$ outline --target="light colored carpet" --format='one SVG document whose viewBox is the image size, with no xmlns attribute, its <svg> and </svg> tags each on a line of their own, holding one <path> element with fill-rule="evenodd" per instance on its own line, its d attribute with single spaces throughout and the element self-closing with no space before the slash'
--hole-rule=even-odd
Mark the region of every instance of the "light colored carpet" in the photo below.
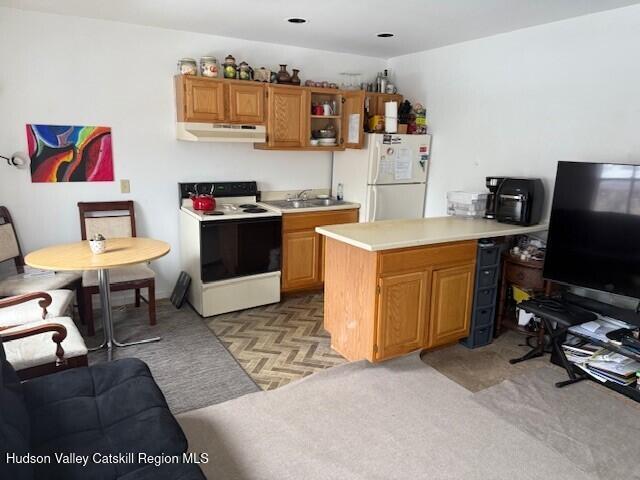
<svg viewBox="0 0 640 480">
<path fill-rule="evenodd" d="M 435 350 L 427 351 L 422 354 L 422 360 L 433 367 L 441 373 L 472 392 L 477 392 L 497 384 L 514 376 L 537 369 L 549 364 L 549 355 L 533 359 L 513 365 L 509 364 L 509 359 L 520 357 L 531 349 L 525 343 L 525 336 L 511 331 L 507 331 L 487 346 L 471 349 L 458 344 Z"/>
<path fill-rule="evenodd" d="M 589 380 L 559 389 L 554 387 L 554 383 L 567 378 L 566 373 L 558 367 L 546 366 L 537 370 L 520 375 L 474 395 L 476 400 L 513 424 L 555 449 L 598 478 L 605 480 L 640 478 L 640 404 Z"/>
<path fill-rule="evenodd" d="M 377 365 L 362 361 L 335 367 L 273 391 L 250 394 L 228 402 L 179 415 L 179 420 L 189 440 L 191 451 L 209 453 L 210 462 L 202 466 L 209 479 L 270 479 L 284 480 L 339 479 L 362 479 L 499 480 L 567 479 L 595 480 L 563 456 L 474 401 L 473 394 L 424 363 L 414 354 Z"/>
<path fill-rule="evenodd" d="M 161 335 L 163 341 L 115 349 L 114 358 L 138 357 L 148 364 L 156 381 L 162 390 L 173 413 L 178 413 L 226 401 L 259 390 L 257 386 L 205 324 L 201 317 L 187 305 L 178 311 L 167 299 L 157 301 L 157 326 L 148 325 L 148 313 L 145 303 L 139 309 L 131 305 L 114 308 L 113 315 L 117 340 L 124 342 Z M 100 311 L 95 313 L 97 331 L 95 337 L 85 339 L 89 346 L 99 344 L 103 338 Z M 103 350 L 89 354 L 89 364 L 106 361 L 106 352 Z"/>
</svg>

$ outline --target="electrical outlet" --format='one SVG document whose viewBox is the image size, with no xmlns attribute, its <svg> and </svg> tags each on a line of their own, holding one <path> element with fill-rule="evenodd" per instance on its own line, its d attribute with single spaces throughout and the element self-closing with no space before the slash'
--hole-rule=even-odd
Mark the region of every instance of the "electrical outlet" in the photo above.
<svg viewBox="0 0 640 480">
<path fill-rule="evenodd" d="M 121 193 L 126 194 L 130 193 L 130 181 L 127 179 L 121 179 L 120 182 L 120 187 Z"/>
</svg>

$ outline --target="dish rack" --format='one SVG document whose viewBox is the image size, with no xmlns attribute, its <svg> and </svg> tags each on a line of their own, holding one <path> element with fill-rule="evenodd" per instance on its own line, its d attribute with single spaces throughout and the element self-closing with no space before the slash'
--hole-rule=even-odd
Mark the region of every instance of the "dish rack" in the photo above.
<svg viewBox="0 0 640 480">
<path fill-rule="evenodd" d="M 488 194 L 484 193 L 459 191 L 451 191 L 447 193 L 447 214 L 454 216 L 458 216 L 468 218 L 482 218 L 485 216 Z"/>
</svg>

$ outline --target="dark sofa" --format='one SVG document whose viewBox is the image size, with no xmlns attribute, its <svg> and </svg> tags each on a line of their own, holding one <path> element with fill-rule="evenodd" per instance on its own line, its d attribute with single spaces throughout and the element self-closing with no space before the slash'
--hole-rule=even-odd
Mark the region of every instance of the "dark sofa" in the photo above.
<svg viewBox="0 0 640 480">
<path fill-rule="evenodd" d="M 20 383 L 13 368 L 6 360 L 4 349 L 0 339 L 0 478 L 16 480 L 30 479 L 63 480 L 88 479 L 95 480 L 200 480 L 205 478 L 197 464 L 183 461 L 183 454 L 187 449 L 187 441 L 179 425 L 169 410 L 164 397 L 154 380 L 146 364 L 137 359 L 124 359 L 88 367 L 75 368 Z M 58 463 L 55 453 L 67 455 L 76 454 L 75 460 L 83 461 L 83 456 L 89 455 L 86 466 L 76 463 Z M 40 456 L 40 463 L 17 463 L 16 459 L 27 455 Z M 139 454 L 147 455 L 142 462 Z M 13 462 L 7 455 L 15 455 Z"/>
</svg>

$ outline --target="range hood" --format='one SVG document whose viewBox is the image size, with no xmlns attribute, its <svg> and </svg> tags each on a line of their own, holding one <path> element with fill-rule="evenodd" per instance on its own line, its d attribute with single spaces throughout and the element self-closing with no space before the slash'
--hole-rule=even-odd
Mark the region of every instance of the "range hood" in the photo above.
<svg viewBox="0 0 640 480">
<path fill-rule="evenodd" d="M 177 122 L 177 136 L 178 140 L 208 142 L 235 142 L 262 143 L 266 142 L 266 130 L 265 126 L 259 125 L 250 125 L 228 124 L 207 123 Z"/>
</svg>

